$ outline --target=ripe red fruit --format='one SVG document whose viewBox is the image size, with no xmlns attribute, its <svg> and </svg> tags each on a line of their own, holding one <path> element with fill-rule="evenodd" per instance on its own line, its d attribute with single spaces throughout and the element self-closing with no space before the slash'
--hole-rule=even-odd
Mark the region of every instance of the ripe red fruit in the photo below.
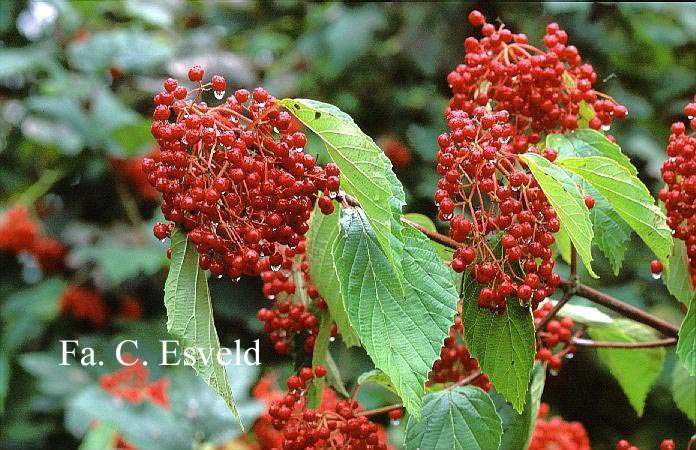
<svg viewBox="0 0 696 450">
<path fill-rule="evenodd" d="M 314 374 L 318 377 L 320 378 L 325 377 L 327 373 L 327 369 L 323 366 L 321 365 L 317 365 L 314 370 Z"/>
<path fill-rule="evenodd" d="M 661 274 L 664 268 L 662 263 L 658 260 L 652 260 L 650 263 L 650 269 L 652 273 L 656 275 Z"/>
<path fill-rule="evenodd" d="M 396 409 L 389 411 L 388 415 L 390 419 L 391 420 L 395 420 L 393 421 L 400 420 L 403 416 L 403 411 L 400 407 L 399 409 Z"/>
<path fill-rule="evenodd" d="M 469 22 L 475 27 L 479 27 L 483 25 L 485 22 L 485 18 L 483 14 L 479 11 L 477 10 L 473 10 L 469 13 L 468 18 Z"/>
<path fill-rule="evenodd" d="M 195 65 L 189 69 L 188 73 L 188 77 L 190 81 L 195 82 L 200 82 L 203 78 L 204 74 L 204 70 L 201 66 L 197 65 Z"/>
<path fill-rule="evenodd" d="M 661 442 L 660 446 L 660 450 L 675 450 L 676 446 L 675 442 L 671 439 L 666 439 Z"/>
<path fill-rule="evenodd" d="M 586 206 L 589 210 L 593 209 L 593 208 L 595 204 L 595 199 L 593 196 L 589 196 L 589 195 L 584 197 L 584 202 Z"/>
<path fill-rule="evenodd" d="M 217 92 L 224 92 L 226 89 L 226 81 L 222 76 L 218 75 L 214 75 L 211 80 L 213 90 Z"/>
</svg>

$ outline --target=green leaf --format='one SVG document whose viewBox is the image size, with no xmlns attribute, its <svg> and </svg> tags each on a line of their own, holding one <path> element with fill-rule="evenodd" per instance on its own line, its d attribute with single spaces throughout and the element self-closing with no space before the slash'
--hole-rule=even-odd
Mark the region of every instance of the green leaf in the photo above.
<svg viewBox="0 0 696 450">
<path fill-rule="evenodd" d="M 424 398 L 423 417 L 419 422 L 414 416 L 409 417 L 406 430 L 406 448 L 410 449 L 467 450 L 487 450 L 499 448 L 503 431 L 501 419 L 496 412 L 492 399 L 482 390 L 471 386 L 464 386 L 429 394 Z"/>
<path fill-rule="evenodd" d="M 332 387 L 341 395 L 347 398 L 351 396 L 351 395 L 347 390 L 342 380 L 341 375 L 339 369 L 330 352 L 326 356 L 327 380 L 328 384 Z"/>
<path fill-rule="evenodd" d="M 212 349 L 212 354 L 216 354 L 220 347 L 219 339 L 215 327 L 211 302 L 205 272 L 198 266 L 198 255 L 194 245 L 189 243 L 185 231 L 175 227 L 171 237 L 171 265 L 165 286 L 165 304 L 167 311 L 167 330 L 181 342 L 182 347 Z M 197 374 L 219 395 L 223 398 L 234 415 L 242 426 L 224 366 L 220 365 L 215 357 L 208 365 L 197 359 L 193 366 Z"/>
<path fill-rule="evenodd" d="M 696 376 L 690 375 L 682 365 L 677 362 L 672 373 L 672 392 L 674 401 L 680 410 L 685 413 L 688 418 L 696 425 Z"/>
<path fill-rule="evenodd" d="M 333 251 L 333 247 L 339 232 L 339 224 L 340 208 L 336 208 L 331 215 L 323 215 L 317 205 L 313 212 L 307 237 L 307 248 L 306 252 L 309 265 L 310 276 L 317 290 L 327 303 L 329 311 L 346 346 L 350 347 L 359 345 L 359 339 L 349 322 L 338 278 Z"/>
<path fill-rule="evenodd" d="M 632 229 L 621 217 L 608 201 L 596 189 L 583 180 L 582 184 L 584 193 L 595 197 L 595 204 L 593 208 L 590 212 L 590 220 L 592 221 L 595 239 L 594 242 L 609 261 L 611 265 L 615 276 L 617 276 L 622 265 L 625 252 L 631 236 Z"/>
<path fill-rule="evenodd" d="M 107 423 L 99 422 L 96 427 L 90 430 L 84 438 L 78 450 L 105 450 L 113 448 L 117 434 L 117 430 Z"/>
<path fill-rule="evenodd" d="M 580 158 L 567 158 L 557 163 L 563 167 L 580 176 L 602 194 L 616 211 L 637 233 L 641 238 L 663 263 L 667 267 L 669 263 L 668 259 L 671 254 L 673 245 L 671 231 L 667 225 L 664 213 L 656 206 L 650 193 L 643 183 L 634 175 L 611 159 L 604 157 L 593 156 Z"/>
<path fill-rule="evenodd" d="M 530 383 L 530 387 L 527 391 L 525 405 L 523 412 L 519 414 L 513 409 L 512 405 L 494 390 L 490 394 L 493 401 L 496 406 L 497 413 L 501 417 L 503 426 L 503 434 L 500 449 L 524 449 L 528 448 L 537 419 L 538 411 L 545 383 L 546 373 L 546 365 L 539 363 L 535 363 Z"/>
<path fill-rule="evenodd" d="M 409 412 L 419 418 L 425 382 L 433 364 L 439 357 L 440 349 L 456 314 L 457 297 L 455 288 L 445 266 L 439 259 L 425 237 L 412 228 L 404 228 L 404 243 L 403 266 L 405 286 L 401 286 L 393 268 L 379 245 L 377 237 L 361 209 L 349 209 L 341 220 L 342 233 L 334 248 L 337 259 L 338 276 L 350 322 L 376 366 L 389 376 Z"/>
<path fill-rule="evenodd" d="M 542 156 L 532 153 L 528 153 L 520 156 L 528 165 L 540 187 L 557 213 L 561 226 L 575 246 L 590 275 L 597 278 L 591 266 L 592 259 L 591 248 L 593 236 L 592 224 L 589 217 L 589 211 L 584 203 L 584 199 L 579 190 L 576 183 L 568 173 Z"/>
<path fill-rule="evenodd" d="M 533 320 L 530 310 L 513 303 L 509 304 L 502 315 L 478 307 L 477 302 L 480 286 L 466 273 L 464 289 L 463 319 L 466 343 L 472 355 L 477 358 L 483 372 L 488 375 L 496 390 L 512 404 L 515 410 L 521 413 L 524 406 L 536 350 L 535 332 Z"/>
<path fill-rule="evenodd" d="M 58 316 L 58 301 L 66 285 L 65 281 L 58 277 L 51 277 L 25 289 L 15 292 L 5 299 L 0 310 L 3 324 L 2 339 L 2 348 L 9 353 L 15 351 L 27 342 L 37 338 L 43 333 L 47 325 Z"/>
<path fill-rule="evenodd" d="M 321 317 L 319 332 L 316 337 L 315 345 L 312 355 L 312 368 L 314 369 L 319 365 L 326 367 L 326 362 L 329 351 L 329 343 L 333 321 L 329 313 L 324 312 Z M 320 406 L 325 382 L 325 377 L 315 377 L 312 382 L 309 391 L 307 399 L 309 408 L 317 409 Z"/>
<path fill-rule="evenodd" d="M 159 271 L 162 266 L 163 259 L 158 255 L 162 252 L 158 246 L 152 245 L 143 246 L 112 242 L 101 242 L 97 244 L 87 245 L 78 247 L 71 252 L 71 258 L 81 261 L 92 261 L 96 262 L 100 274 L 104 276 L 109 286 L 115 287 L 126 280 L 134 278 L 141 274 L 151 275 Z M 125 265 L 124 261 L 129 261 Z"/>
<path fill-rule="evenodd" d="M 596 308 L 591 306 L 577 305 L 568 303 L 562 307 L 558 314 L 561 317 L 569 317 L 575 322 L 590 326 L 600 326 L 613 323 L 613 319 L 608 315 Z M 555 304 L 557 301 L 551 301 Z"/>
<path fill-rule="evenodd" d="M 398 395 L 397 391 L 389 378 L 385 373 L 378 369 L 375 369 L 364 373 L 359 376 L 357 380 L 357 384 L 360 385 L 370 382 L 375 383 L 394 393 Z"/>
<path fill-rule="evenodd" d="M 696 297 L 694 297 L 688 306 L 688 310 L 680 327 L 678 340 L 676 350 L 677 355 L 684 366 L 690 374 L 696 376 Z"/>
<path fill-rule="evenodd" d="M 389 261 L 396 263 L 391 247 L 390 236 L 393 234 L 398 236 L 392 222 L 394 212 L 392 208 L 394 193 L 388 173 L 392 171 L 382 151 L 369 136 L 363 133 L 350 117 L 334 106 L 316 101 L 304 99 L 285 99 L 279 102 L 313 132 L 319 136 L 326 144 L 329 155 L 341 171 L 341 188 L 357 199 L 364 210 L 377 238 Z M 403 198 L 395 199 L 403 205 Z"/>
<path fill-rule="evenodd" d="M 637 170 L 626 155 L 622 153 L 621 149 L 617 144 L 613 143 L 602 133 L 596 130 L 588 129 L 581 129 L 573 132 L 562 134 L 551 134 L 547 136 L 546 142 L 546 146 L 558 149 L 558 157 L 557 162 L 566 158 L 578 157 L 601 156 L 609 158 L 628 170 L 633 176 L 637 175 Z"/>
<path fill-rule="evenodd" d="M 692 298 L 696 295 L 696 291 L 692 287 L 685 242 L 679 239 L 674 239 L 674 246 L 669 265 L 665 270 L 662 277 L 663 282 L 671 294 L 681 302 L 688 305 Z"/>
<path fill-rule="evenodd" d="M 416 213 L 409 213 L 402 216 L 405 218 L 432 231 L 437 231 L 436 227 L 432 220 L 428 217 L 422 214 Z M 432 246 L 434 247 L 438 254 L 441 258 L 448 261 L 452 259 L 453 250 L 441 244 L 434 241 L 430 241 Z"/>
<path fill-rule="evenodd" d="M 651 387 L 659 376 L 663 366 L 665 355 L 665 348 L 632 349 L 600 348 L 596 350 L 600 360 L 607 366 L 622 388 L 629 401 L 640 417 L 643 413 L 645 400 Z M 622 342 L 632 343 L 657 339 L 658 335 L 654 330 L 642 324 L 626 319 L 620 318 L 615 320 L 613 324 L 589 328 L 588 332 L 592 338 L 599 341 Z"/>
</svg>

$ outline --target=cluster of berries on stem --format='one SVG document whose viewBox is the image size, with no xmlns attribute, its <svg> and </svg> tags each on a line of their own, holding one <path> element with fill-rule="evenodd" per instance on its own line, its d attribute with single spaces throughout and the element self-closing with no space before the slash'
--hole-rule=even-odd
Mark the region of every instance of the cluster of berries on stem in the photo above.
<svg viewBox="0 0 696 450">
<path fill-rule="evenodd" d="M 313 378 L 326 376 L 326 369 L 322 366 L 316 366 L 313 372 L 310 368 L 302 368 L 298 375 L 291 375 L 286 382 L 288 392 L 283 397 L 272 402 L 268 411 L 272 419 L 272 426 L 283 433 L 283 437 L 280 448 L 286 450 L 314 449 L 357 450 L 387 450 L 387 446 L 383 431 L 380 426 L 370 421 L 367 416 L 361 415 L 359 403 L 353 399 L 340 400 L 331 405 L 317 409 L 308 408 L 306 402 L 306 393 Z"/>
<path fill-rule="evenodd" d="M 165 409 L 169 409 L 168 389 L 169 381 L 167 377 L 162 377 L 155 381 L 149 381 L 149 371 L 144 365 L 142 361 L 129 354 L 125 354 L 121 357 L 127 365 L 113 373 L 102 375 L 99 381 L 101 387 L 106 391 L 116 398 L 122 399 L 132 404 L 139 404 L 147 400 Z"/>
<path fill-rule="evenodd" d="M 585 427 L 579 422 L 567 422 L 557 415 L 547 420 L 550 410 L 549 405 L 545 403 L 541 403 L 539 408 L 538 417 L 532 436 L 528 450 L 591 450 L 589 438 Z"/>
<path fill-rule="evenodd" d="M 672 230 L 674 237 L 683 241 L 686 245 L 692 285 L 696 287 L 696 95 L 693 101 L 685 106 L 684 113 L 689 119 L 691 131 L 687 130 L 687 126 L 681 121 L 673 123 L 667 149 L 667 158 L 662 165 L 661 173 L 666 186 L 659 192 L 659 199 L 664 202 L 667 218 L 667 224 Z M 659 275 L 662 271 L 662 265 L 657 261 L 652 261 L 651 270 L 654 275 Z"/>
<path fill-rule="evenodd" d="M 564 356 L 571 357 L 576 347 L 572 343 L 572 330 L 575 324 L 573 320 L 567 316 L 559 320 L 552 319 L 536 334 L 537 342 L 536 359 L 542 362 L 546 362 L 550 370 L 554 372 L 560 370 Z M 549 300 L 540 305 L 540 307 L 533 312 L 535 327 L 550 312 L 554 305 Z M 560 347 L 560 350 L 553 352 Z"/>
<path fill-rule="evenodd" d="M 17 204 L 7 209 L 0 220 L 0 251 L 5 251 L 15 254 L 26 252 L 32 255 L 43 272 L 51 274 L 58 273 L 65 269 L 65 258 L 67 254 L 67 248 L 59 241 L 51 237 L 42 234 L 38 223 L 32 219 L 29 209 L 21 204 Z"/>
<path fill-rule="evenodd" d="M 438 136 L 437 171 L 441 175 L 435 197 L 440 219 L 450 222 L 450 236 L 464 245 L 453 254 L 452 268 L 460 273 L 468 269 L 476 280 L 483 285 L 478 300 L 478 306 L 502 313 L 511 297 L 535 309 L 542 300 L 553 294 L 561 279 L 554 270 L 551 246 L 560 227 L 558 216 L 520 155 L 535 152 L 553 163 L 559 152 L 552 147 L 536 148 L 543 135 L 578 128 L 580 110 L 585 106 L 592 116 L 587 126 L 595 129 L 609 126 L 612 120 L 626 116 L 626 108 L 592 89 L 597 76 L 590 64 L 583 64 L 576 48 L 567 44 L 567 34 L 555 24 L 548 24 L 544 40 L 547 50 L 543 51 L 529 45 L 526 35 L 512 33 L 501 24 L 498 28 L 488 23 L 480 12 L 474 10 L 468 17 L 473 26 L 482 27 L 483 39 L 470 37 L 465 40 L 466 60 L 448 75 L 453 95 L 445 112 L 450 132 Z M 591 197 L 585 203 L 589 209 L 595 204 Z"/>
<path fill-rule="evenodd" d="M 160 148 L 159 156 L 143 159 L 143 169 L 150 183 L 163 195 L 161 209 L 169 224 L 157 223 L 153 231 L 159 239 L 167 238 L 175 224 L 182 226 L 197 249 L 201 268 L 217 276 L 227 275 L 235 281 L 243 274 L 256 275 L 267 270 L 278 270 L 282 261 L 281 247 L 295 248 L 308 230 L 308 220 L 320 193 L 326 194 L 319 199 L 321 211 L 329 215 L 333 210 L 332 200 L 340 189 L 339 171 L 336 165 L 318 166 L 313 156 L 304 152 L 307 139 L 304 133 L 297 130 L 290 113 L 281 109 L 275 98 L 262 88 L 252 90 L 239 89 L 217 106 L 208 106 L 202 99 L 206 92 L 212 90 L 216 99 L 222 100 L 227 86 L 225 79 L 216 74 L 209 83 L 203 83 L 204 70 L 195 65 L 188 71 L 189 79 L 196 85 L 190 91 L 173 79 L 164 81 L 164 90 L 155 96 L 155 108 L 151 130 Z"/>
<path fill-rule="evenodd" d="M 451 327 L 449 335 L 445 340 L 440 354 L 440 358 L 434 362 L 433 367 L 428 380 L 428 384 L 445 383 L 458 383 L 481 369 L 477 359 L 472 357 L 464 340 L 463 332 L 464 333 L 462 321 L 460 316 L 456 316 L 454 325 Z M 479 387 L 487 392 L 493 387 L 487 375 L 483 374 L 471 381 L 471 384 Z"/>
<path fill-rule="evenodd" d="M 631 445 L 629 441 L 623 439 L 618 442 L 616 446 L 616 450 L 638 450 L 640 449 L 636 446 Z M 675 450 L 676 446 L 675 442 L 671 439 L 665 439 L 660 443 L 659 450 Z"/>
</svg>

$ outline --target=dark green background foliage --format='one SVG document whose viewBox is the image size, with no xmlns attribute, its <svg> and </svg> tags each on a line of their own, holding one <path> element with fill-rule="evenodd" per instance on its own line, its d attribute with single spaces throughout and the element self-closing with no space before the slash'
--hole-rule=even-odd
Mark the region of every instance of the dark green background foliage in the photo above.
<svg viewBox="0 0 696 450">
<path fill-rule="evenodd" d="M 63 416 L 68 402 L 84 397 L 80 383 L 65 384 L 65 375 L 49 363 L 58 357 L 57 340 L 80 336 L 106 348 L 117 337 L 137 334 L 151 341 L 165 334 L 163 245 L 151 238 L 149 228 L 159 215 L 156 204 L 138 198 L 112 168 L 111 159 L 143 155 L 153 146 L 148 123 L 154 96 L 167 76 L 182 77 L 194 62 L 226 77 L 230 88 L 264 86 L 277 97 L 306 97 L 334 104 L 352 116 L 365 132 L 382 142 L 387 137 L 401 141 L 414 154 L 411 166 L 396 172 L 406 189 L 408 209 L 434 216 L 436 136 L 446 129 L 441 115 L 448 98 L 446 74 L 462 60 L 464 38 L 474 31 L 465 19 L 469 10 L 479 6 L 489 18 L 501 17 L 512 30 L 527 32 L 532 42 L 540 42 L 546 22 L 557 21 L 600 75 L 599 88 L 627 106 L 631 113 L 611 130 L 639 170 L 641 179 L 656 193 L 669 127 L 696 89 L 696 4 L 503 3 L 309 4 L 287 0 L 257 2 L 101 1 L 48 0 L 44 2 L 0 1 L 0 207 L 42 199 L 50 211 L 43 224 L 45 231 L 72 245 L 71 258 L 94 261 L 75 272 L 74 279 L 100 286 L 113 310 L 122 291 L 135 294 L 144 302 L 145 318 L 137 324 L 115 321 L 97 331 L 54 312 L 62 283 L 37 280 L 37 274 L 10 255 L 0 254 L 0 305 L 3 315 L 2 355 L 10 360 L 10 378 L 0 367 L 0 398 L 7 392 L 0 430 L 0 448 L 75 448 L 77 442 Z M 617 383 L 599 363 L 595 351 L 582 349 L 566 362 L 559 376 L 548 376 L 543 399 L 568 420 L 580 420 L 587 426 L 595 449 L 611 448 L 621 436 L 646 450 L 666 436 L 685 443 L 691 425 L 673 403 L 669 389 L 672 355 L 648 398 L 644 416 L 638 419 Z M 275 356 L 254 315 L 265 304 L 258 280 L 245 279 L 236 285 L 225 279 L 210 282 L 220 340 L 229 347 L 239 337 L 245 345 L 260 337 L 263 369 L 290 367 L 290 362 Z M 647 270 L 650 252 L 634 237 L 619 278 L 613 278 L 610 264 L 597 253 L 598 282 L 583 279 L 630 303 L 677 323 L 680 317 L 674 300 Z M 354 386 L 356 376 L 371 366 L 363 352 L 338 347 L 334 350 L 344 379 Z M 368 406 L 376 407 L 394 400 L 376 389 L 365 388 L 361 397 Z M 238 403 L 247 401 L 249 382 L 243 380 L 234 390 Z M 317 140 L 308 148 L 314 153 L 324 152 Z M 174 370 L 167 372 L 174 380 L 188 375 Z M 402 429 L 392 427 L 393 436 L 402 436 Z"/>
</svg>

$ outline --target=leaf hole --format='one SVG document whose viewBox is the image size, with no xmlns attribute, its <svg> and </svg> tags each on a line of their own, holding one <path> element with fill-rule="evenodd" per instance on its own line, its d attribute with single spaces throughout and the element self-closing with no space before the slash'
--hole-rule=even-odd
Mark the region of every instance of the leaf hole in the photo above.
<svg viewBox="0 0 696 450">
<path fill-rule="evenodd" d="M 321 112 L 315 112 L 314 118 L 315 120 L 320 118 L 321 116 Z"/>
</svg>

